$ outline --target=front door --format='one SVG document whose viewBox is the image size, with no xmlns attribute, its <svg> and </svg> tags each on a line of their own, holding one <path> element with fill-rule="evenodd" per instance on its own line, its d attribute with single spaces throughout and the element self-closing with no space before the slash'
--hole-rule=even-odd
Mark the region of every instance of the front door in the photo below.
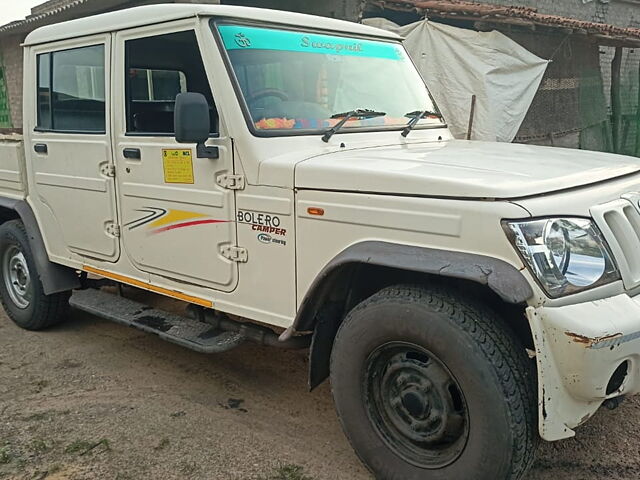
<svg viewBox="0 0 640 480">
<path fill-rule="evenodd" d="M 115 262 L 119 255 L 119 250 L 110 129 L 109 101 L 111 42 L 108 34 L 38 48 L 26 67 L 37 73 L 34 85 L 29 84 L 37 93 L 37 121 L 33 126 L 28 119 L 25 127 L 31 131 L 26 147 L 33 189 L 30 193 L 30 200 L 40 223 L 50 257 L 63 262 L 74 256 Z"/>
<path fill-rule="evenodd" d="M 234 173 L 231 141 L 220 126 L 214 100 L 194 30 L 183 27 L 172 31 L 165 25 L 117 33 L 116 98 L 122 99 L 116 124 L 116 172 L 119 206 L 122 217 L 122 237 L 124 251 L 136 268 L 142 271 L 182 282 L 228 291 L 233 290 L 237 283 L 237 264 L 226 258 L 221 253 L 224 247 L 235 245 L 236 231 L 234 219 L 235 204 L 233 191 L 220 186 L 217 181 L 220 176 Z M 176 94 L 187 91 L 203 93 L 211 105 L 212 133 L 211 145 L 219 146 L 219 159 L 197 158 L 195 145 L 179 145 L 174 138 L 173 116 Z"/>
</svg>

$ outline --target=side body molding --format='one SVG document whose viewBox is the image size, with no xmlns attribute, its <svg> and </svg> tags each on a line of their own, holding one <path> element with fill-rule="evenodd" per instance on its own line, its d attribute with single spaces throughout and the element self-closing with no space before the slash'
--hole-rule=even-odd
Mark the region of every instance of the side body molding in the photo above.
<svg viewBox="0 0 640 480">
<path fill-rule="evenodd" d="M 456 252 L 375 241 L 366 241 L 349 247 L 339 254 L 325 266 L 317 277 L 304 298 L 289 334 L 313 329 L 315 315 L 319 309 L 323 291 L 327 288 L 333 275 L 339 272 L 341 268 L 353 264 L 368 264 L 439 276 L 469 280 L 487 286 L 506 302 L 512 304 L 524 303 L 534 295 L 532 288 L 518 269 L 504 261 L 490 257 L 468 253 Z"/>
<path fill-rule="evenodd" d="M 48 257 L 43 239 L 35 216 L 31 208 L 27 202 L 23 200 L 18 200 L 0 197 L 0 207 L 8 210 L 15 211 L 25 226 L 31 249 L 35 259 L 39 277 L 43 285 L 44 293 L 48 295 L 78 288 L 81 286 L 80 279 L 74 270 L 68 267 L 52 263 Z"/>
</svg>

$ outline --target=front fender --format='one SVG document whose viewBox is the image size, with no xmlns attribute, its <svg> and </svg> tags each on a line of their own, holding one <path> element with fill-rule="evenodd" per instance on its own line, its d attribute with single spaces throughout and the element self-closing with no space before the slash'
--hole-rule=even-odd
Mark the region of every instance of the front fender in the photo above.
<svg viewBox="0 0 640 480">
<path fill-rule="evenodd" d="M 504 261 L 490 257 L 467 253 L 455 252 L 376 241 L 368 241 L 353 245 L 339 254 L 325 266 L 315 280 L 304 298 L 293 325 L 283 333 L 280 339 L 285 342 L 298 332 L 314 331 L 310 354 L 309 381 L 311 390 L 321 384 L 329 376 L 329 363 L 334 339 L 343 318 L 343 313 L 338 305 L 332 302 L 331 295 L 332 289 L 348 288 L 351 279 L 341 274 L 354 265 L 371 265 L 396 269 L 402 271 L 467 280 L 486 286 L 496 293 L 504 302 L 512 304 L 523 304 L 534 295 L 533 289 L 518 269 Z"/>
<path fill-rule="evenodd" d="M 488 287 L 504 301 L 511 304 L 523 304 L 534 295 L 532 287 L 518 269 L 505 261 L 486 256 L 461 252 L 456 252 L 376 241 L 367 241 L 350 246 L 329 262 L 317 276 L 302 302 L 293 325 L 284 335 L 291 335 L 296 332 L 312 330 L 315 322 L 315 315 L 324 302 L 324 294 L 332 279 L 343 267 L 354 264 L 367 264 L 413 272 L 472 281 Z"/>
</svg>

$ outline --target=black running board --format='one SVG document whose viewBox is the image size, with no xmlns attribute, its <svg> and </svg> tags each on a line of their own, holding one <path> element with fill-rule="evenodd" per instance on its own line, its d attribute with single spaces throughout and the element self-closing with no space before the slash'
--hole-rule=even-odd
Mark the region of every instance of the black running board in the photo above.
<svg viewBox="0 0 640 480">
<path fill-rule="evenodd" d="M 92 289 L 75 291 L 69 301 L 70 305 L 75 308 L 105 319 L 157 335 L 163 339 L 201 353 L 221 353 L 232 349 L 245 342 L 246 338 L 241 332 L 222 331 L 206 323 L 155 309 L 147 305 L 100 290 Z"/>
</svg>

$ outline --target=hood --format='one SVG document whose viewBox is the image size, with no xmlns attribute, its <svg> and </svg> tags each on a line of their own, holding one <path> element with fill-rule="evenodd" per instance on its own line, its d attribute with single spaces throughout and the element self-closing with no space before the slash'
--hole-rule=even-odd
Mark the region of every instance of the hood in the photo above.
<svg viewBox="0 0 640 480">
<path fill-rule="evenodd" d="M 450 141 L 348 150 L 317 156 L 298 163 L 295 182 L 297 188 L 445 197 L 507 199 L 531 196 L 588 185 L 631 174 L 640 171 L 640 159 L 604 153 L 517 144 L 461 141 Z"/>
</svg>

